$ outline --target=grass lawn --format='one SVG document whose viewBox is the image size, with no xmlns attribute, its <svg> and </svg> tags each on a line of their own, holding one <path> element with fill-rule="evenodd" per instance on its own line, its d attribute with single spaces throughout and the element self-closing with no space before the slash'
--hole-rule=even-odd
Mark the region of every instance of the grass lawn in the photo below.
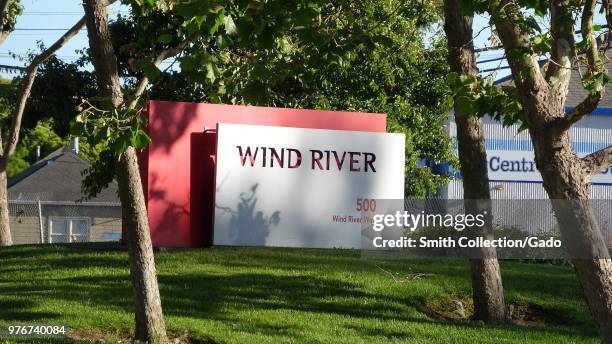
<svg viewBox="0 0 612 344">
<path fill-rule="evenodd" d="M 475 322 L 434 320 L 423 312 L 428 304 L 470 294 L 468 262 L 457 260 L 403 260 L 383 261 L 361 260 L 359 251 L 252 248 L 214 248 L 160 252 L 156 256 L 163 307 L 168 330 L 176 333 L 187 332 L 200 339 L 221 343 L 500 343 L 508 342 L 571 343 L 597 343 L 598 339 L 572 268 L 565 266 L 501 262 L 508 303 L 534 305 L 564 319 L 562 323 L 527 326 L 484 326 Z M 132 299 L 127 258 L 124 248 L 114 244 L 84 244 L 10 247 L 0 250 L 0 323 L 66 324 L 72 329 L 84 332 L 124 333 L 133 329 Z"/>
</svg>

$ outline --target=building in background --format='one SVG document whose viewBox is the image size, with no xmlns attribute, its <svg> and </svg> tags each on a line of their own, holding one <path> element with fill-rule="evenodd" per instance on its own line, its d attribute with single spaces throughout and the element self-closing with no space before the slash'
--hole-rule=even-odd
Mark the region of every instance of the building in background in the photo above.
<svg viewBox="0 0 612 344">
<path fill-rule="evenodd" d="M 78 155 L 78 144 L 73 144 L 73 149 L 65 147 L 60 148 L 17 175 L 9 179 L 8 184 L 11 232 L 14 244 L 29 244 L 104 241 L 118 241 L 121 236 L 121 207 L 117 193 L 117 185 L 114 181 L 94 199 L 81 202 L 81 190 L 82 172 L 91 165 Z"/>
<path fill-rule="evenodd" d="M 527 130 L 518 133 L 518 124 L 506 128 L 499 122 L 489 117 L 483 118 L 491 193 L 492 199 L 544 199 L 548 198 L 543 188 L 539 171 L 535 168 L 533 147 Z M 570 131 L 570 138 L 578 155 L 584 156 L 602 148 L 612 145 L 612 90 L 612 86 L 607 85 L 606 92 L 597 109 L 574 125 Z M 612 199 L 612 168 L 593 178 L 592 199 Z M 587 96 L 587 92 L 582 85 L 578 71 L 574 70 L 569 87 L 569 91 L 566 104 L 566 111 L 570 111 Z M 463 186 L 460 174 L 455 173 L 455 177 L 446 187 L 439 191 L 439 196 L 452 199 L 462 198 L 463 192 Z M 451 117 L 448 127 L 448 132 L 451 137 L 456 137 L 456 126 Z M 496 84 L 504 84 L 513 82 L 510 76 L 497 80 Z M 612 71 L 612 62 L 606 62 L 606 68 Z"/>
<path fill-rule="evenodd" d="M 541 176 L 534 163 L 534 150 L 527 130 L 519 132 L 518 125 L 507 127 L 489 117 L 483 117 L 487 156 L 489 182 L 492 200 L 547 200 L 548 197 L 543 187 Z M 575 124 L 570 131 L 570 138 L 574 148 L 579 156 L 584 156 L 612 144 L 612 88 L 609 84 L 604 97 L 595 111 Z M 612 201 L 612 167 L 593 178 L 592 195 L 594 208 L 608 243 L 612 245 L 610 205 Z M 460 173 L 451 171 L 447 168 L 436 166 L 437 170 L 444 170 L 454 174 L 454 178 L 444 187 L 437 191 L 437 198 L 446 199 L 463 199 L 463 183 Z M 569 112 L 587 96 L 587 91 L 583 88 L 578 71 L 573 71 L 565 110 Z M 505 217 L 518 221 L 534 221 L 534 217 L 529 215 L 535 202 L 524 202 L 523 215 L 513 214 Z M 553 218 L 547 217 L 550 223 L 538 225 L 542 231 L 549 230 L 556 225 Z M 448 132 L 451 137 L 456 137 L 456 125 L 451 117 L 448 126 Z M 502 84 L 512 82 L 510 75 L 496 82 Z M 612 71 L 612 62 L 606 62 L 606 68 Z"/>
</svg>

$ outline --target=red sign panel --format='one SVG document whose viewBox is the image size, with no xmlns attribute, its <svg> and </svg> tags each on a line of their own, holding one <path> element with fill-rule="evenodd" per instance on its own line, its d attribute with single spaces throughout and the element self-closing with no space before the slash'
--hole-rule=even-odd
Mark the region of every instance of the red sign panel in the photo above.
<svg viewBox="0 0 612 344">
<path fill-rule="evenodd" d="M 214 180 L 216 136 L 215 130 L 217 123 L 249 124 L 275 126 L 378 132 L 386 132 L 386 116 L 382 114 L 244 106 L 153 101 L 148 102 L 149 132 L 153 143 L 140 156 L 141 172 L 147 205 L 152 238 L 154 246 L 173 247 L 198 247 L 211 245 L 215 184 Z"/>
</svg>

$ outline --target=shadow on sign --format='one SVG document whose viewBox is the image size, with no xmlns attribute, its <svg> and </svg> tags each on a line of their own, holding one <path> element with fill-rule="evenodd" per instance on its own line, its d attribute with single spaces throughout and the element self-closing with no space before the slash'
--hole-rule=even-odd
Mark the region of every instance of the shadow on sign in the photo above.
<svg viewBox="0 0 612 344">
<path fill-rule="evenodd" d="M 231 214 L 229 234 L 231 243 L 239 245 L 260 246 L 264 246 L 267 238 L 270 233 L 270 226 L 277 226 L 280 222 L 280 211 L 277 210 L 268 216 L 261 211 L 256 211 L 257 200 L 256 193 L 260 183 L 256 183 L 251 186 L 247 192 L 240 193 L 240 200 L 236 207 L 236 210 L 215 204 L 217 208 L 227 213 Z"/>
</svg>

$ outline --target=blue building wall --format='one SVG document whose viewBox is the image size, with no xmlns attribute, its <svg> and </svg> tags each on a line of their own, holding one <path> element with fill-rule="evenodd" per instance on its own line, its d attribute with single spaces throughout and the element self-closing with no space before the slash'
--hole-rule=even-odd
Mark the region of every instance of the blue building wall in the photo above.
<svg viewBox="0 0 612 344">
<path fill-rule="evenodd" d="M 583 156 L 608 146 L 612 145 L 612 108 L 601 108 L 596 110 L 594 114 L 586 117 L 571 128 L 570 133 L 572 144 L 578 155 Z M 487 150 L 515 152 L 533 152 L 533 147 L 527 131 L 518 132 L 518 126 L 503 127 L 500 123 L 488 118 L 483 119 L 486 145 Z M 493 199 L 546 199 L 547 195 L 540 181 L 524 181 L 508 179 L 497 179 L 489 177 Z M 456 177 L 445 187 L 438 191 L 438 195 L 451 199 L 459 199 L 463 197 L 461 174 L 451 170 L 447 163 L 435 167 L 434 172 L 439 171 L 443 174 L 452 174 Z M 612 199 L 612 183 L 594 183 L 592 190 L 592 199 Z M 450 119 L 448 127 L 450 137 L 456 137 L 456 129 L 454 121 Z"/>
</svg>

